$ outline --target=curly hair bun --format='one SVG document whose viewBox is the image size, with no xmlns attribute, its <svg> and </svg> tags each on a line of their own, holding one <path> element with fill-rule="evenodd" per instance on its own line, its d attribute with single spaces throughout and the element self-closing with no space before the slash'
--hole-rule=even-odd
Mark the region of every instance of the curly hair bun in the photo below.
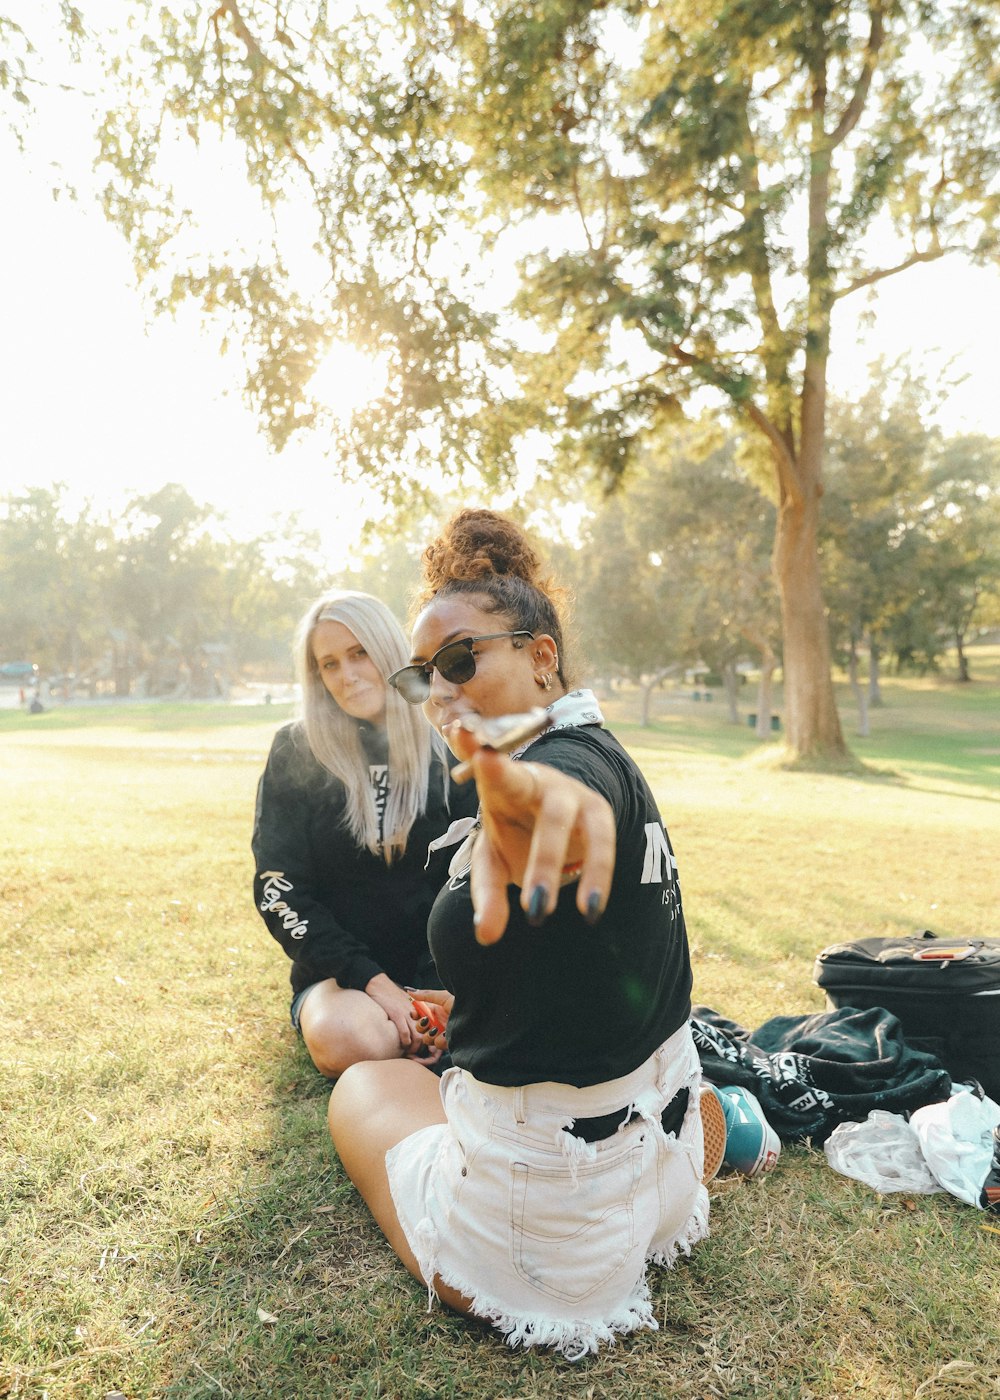
<svg viewBox="0 0 1000 1400">
<path fill-rule="evenodd" d="M 518 578 L 543 592 L 547 592 L 540 559 L 519 525 L 496 512 L 486 509 L 466 509 L 459 512 L 447 523 L 439 537 L 426 548 L 422 557 L 424 582 L 428 594 L 433 595 L 450 583 L 482 580 L 492 575 Z"/>
</svg>

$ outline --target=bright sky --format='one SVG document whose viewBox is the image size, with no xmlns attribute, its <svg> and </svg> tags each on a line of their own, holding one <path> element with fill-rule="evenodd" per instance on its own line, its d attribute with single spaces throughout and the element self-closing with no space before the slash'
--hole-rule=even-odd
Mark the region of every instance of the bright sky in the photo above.
<svg viewBox="0 0 1000 1400">
<path fill-rule="evenodd" d="M 89 161 L 81 125 L 65 105 L 54 119 L 36 125 L 25 157 L 0 130 L 0 187 L 4 192 L 0 278 L 3 332 L 0 342 L 0 417 L 3 448 L 0 493 L 65 480 L 76 497 L 114 508 L 132 493 L 154 491 L 169 480 L 183 484 L 195 499 L 225 513 L 237 534 L 252 535 L 279 526 L 295 512 L 322 536 L 333 570 L 343 565 L 364 513 L 380 511 L 375 498 L 343 485 L 317 437 L 272 455 L 239 393 L 239 364 L 220 359 L 215 335 L 201 331 L 195 316 L 148 325 L 126 247 L 95 206 L 53 198 L 49 160 L 60 159 L 67 173 Z M 1000 436 L 996 327 L 1000 324 L 1000 272 L 972 269 L 956 259 L 916 268 L 881 285 L 874 328 L 859 331 L 854 317 L 867 306 L 862 295 L 842 303 L 834 339 L 834 387 L 848 393 L 864 387 L 866 366 L 878 353 L 893 357 L 907 349 L 936 375 L 951 358 L 951 376 L 966 372 L 968 381 L 952 393 L 941 420 L 946 431 L 980 431 Z M 364 395 L 365 366 L 347 353 L 328 374 L 331 392 Z"/>
<path fill-rule="evenodd" d="M 0 346 L 0 410 L 4 445 L 0 487 L 5 493 L 23 486 L 67 482 L 75 499 L 90 498 L 111 509 L 133 493 L 152 492 L 170 480 L 183 484 L 195 499 L 226 514 L 236 534 L 251 536 L 279 525 L 296 511 L 321 534 L 335 570 L 357 534 L 358 512 L 367 513 L 361 493 L 340 483 L 320 439 L 294 444 L 278 457 L 269 450 L 239 392 L 240 364 L 219 358 L 217 334 L 203 331 L 194 315 L 148 323 L 125 245 L 96 208 L 51 197 L 51 180 L 8 151 L 0 151 L 0 177 L 8 213 L 4 220 L 0 290 L 4 328 Z M 362 389 L 366 366 L 348 355 L 329 377 Z M 378 513 L 374 496 L 367 507 Z"/>
</svg>

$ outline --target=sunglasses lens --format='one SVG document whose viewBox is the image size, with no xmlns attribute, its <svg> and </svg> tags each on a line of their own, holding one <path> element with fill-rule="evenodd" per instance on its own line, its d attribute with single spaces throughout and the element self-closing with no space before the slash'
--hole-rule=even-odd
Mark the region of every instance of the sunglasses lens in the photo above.
<svg viewBox="0 0 1000 1400">
<path fill-rule="evenodd" d="M 469 646 L 462 643 L 457 643 L 439 650 L 432 662 L 445 680 L 452 684 L 463 684 L 472 679 L 476 671 L 476 661 Z"/>
<path fill-rule="evenodd" d="M 421 704 L 427 699 L 430 692 L 430 680 L 429 676 L 422 666 L 414 665 L 402 669 L 389 679 L 397 691 L 408 704 Z"/>
<path fill-rule="evenodd" d="M 405 701 L 411 704 L 422 704 L 429 698 L 431 687 L 430 669 L 434 667 L 449 684 L 461 685 L 472 679 L 476 672 L 476 661 L 471 649 L 471 645 L 464 642 L 457 642 L 445 646 L 436 653 L 428 663 L 411 665 L 403 668 L 388 679 Z"/>
</svg>

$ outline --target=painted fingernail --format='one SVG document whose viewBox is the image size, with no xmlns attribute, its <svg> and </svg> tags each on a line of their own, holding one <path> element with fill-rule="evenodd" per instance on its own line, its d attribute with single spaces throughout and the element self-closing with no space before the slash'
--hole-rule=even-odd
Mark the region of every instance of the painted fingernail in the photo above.
<svg viewBox="0 0 1000 1400">
<path fill-rule="evenodd" d="M 585 917 L 588 924 L 593 925 L 598 921 L 603 911 L 601 897 L 599 891 L 594 891 L 588 896 Z"/>
<path fill-rule="evenodd" d="M 542 923 L 545 917 L 545 907 L 547 900 L 547 888 L 540 883 L 532 890 L 526 915 L 527 921 L 531 926 L 536 927 Z"/>
</svg>

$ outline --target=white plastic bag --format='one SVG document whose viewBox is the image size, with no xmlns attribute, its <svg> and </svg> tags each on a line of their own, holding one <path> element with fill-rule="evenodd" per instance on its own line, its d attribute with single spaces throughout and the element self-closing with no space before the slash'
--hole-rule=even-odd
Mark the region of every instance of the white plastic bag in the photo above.
<svg viewBox="0 0 1000 1400">
<path fill-rule="evenodd" d="M 969 1090 L 961 1090 L 946 1101 L 927 1105 L 911 1114 L 910 1125 L 916 1136 L 925 1161 L 936 1179 L 945 1189 L 964 1202 L 978 1207 L 985 1182 L 991 1168 L 993 1149 L 993 1129 L 1000 1121 L 1000 1106 L 990 1098 L 980 1099 Z"/>
<path fill-rule="evenodd" d="M 944 1189 L 929 1169 L 914 1129 L 902 1116 L 881 1110 L 872 1110 L 864 1122 L 851 1122 L 838 1125 L 826 1141 L 824 1149 L 829 1165 L 840 1173 L 866 1183 L 881 1193 L 906 1192 L 917 1194 L 933 1194 Z"/>
</svg>

